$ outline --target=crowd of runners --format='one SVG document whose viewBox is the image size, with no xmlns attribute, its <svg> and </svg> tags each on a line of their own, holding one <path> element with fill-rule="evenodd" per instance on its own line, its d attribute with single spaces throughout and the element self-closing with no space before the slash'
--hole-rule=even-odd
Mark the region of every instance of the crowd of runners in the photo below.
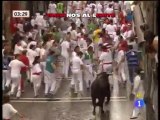
<svg viewBox="0 0 160 120">
<path fill-rule="evenodd" d="M 16 31 L 14 34 L 10 44 L 9 40 L 5 40 L 5 36 L 3 36 L 3 48 L 2 52 L 3 56 L 3 90 L 10 90 L 9 94 L 12 95 L 16 94 L 17 98 L 21 97 L 21 94 L 25 91 L 24 87 L 27 80 L 33 85 L 33 93 L 36 98 L 39 94 L 39 90 L 42 84 L 45 83 L 45 87 L 44 94 L 46 97 L 50 94 L 55 94 L 55 91 L 57 83 L 57 77 L 61 77 L 64 79 L 68 79 L 70 72 L 72 78 L 71 83 L 71 87 L 73 87 L 76 93 L 83 93 L 84 88 L 83 83 L 84 81 L 88 89 L 98 73 L 103 72 L 108 72 L 110 75 L 114 71 L 117 75 L 118 82 L 125 86 L 127 79 L 125 74 L 127 57 L 126 55 L 127 51 L 133 49 L 137 51 L 137 46 L 132 21 L 133 17 L 130 2 L 116 1 L 89 2 L 81 1 L 69 1 L 67 7 L 67 13 L 86 13 L 91 14 L 102 13 L 115 14 L 115 17 L 95 18 L 49 18 L 45 14 L 36 13 L 30 20 L 18 19 L 15 25 Z M 47 13 L 64 13 L 64 4 L 50 2 Z M 131 83 L 133 84 L 133 69 L 130 70 Z M 132 62 L 135 66 L 139 66 L 137 61 Z M 61 65 L 59 62 L 60 58 L 63 61 Z M 112 77 L 110 78 L 111 84 L 113 83 Z M 60 66 L 63 71 L 59 71 Z"/>
</svg>

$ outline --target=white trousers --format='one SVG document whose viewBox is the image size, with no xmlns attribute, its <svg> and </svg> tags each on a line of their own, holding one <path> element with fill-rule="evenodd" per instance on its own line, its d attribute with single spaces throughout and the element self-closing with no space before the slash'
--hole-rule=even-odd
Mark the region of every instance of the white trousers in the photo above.
<svg viewBox="0 0 160 120">
<path fill-rule="evenodd" d="M 76 94 L 79 90 L 80 91 L 82 92 L 83 90 L 83 86 L 82 75 L 82 71 L 80 70 L 72 70 L 72 78 L 71 85 L 74 86 Z"/>
<path fill-rule="evenodd" d="M 65 78 L 68 78 L 69 64 L 70 60 L 69 62 L 69 57 L 65 56 L 63 56 L 63 67 L 62 72 L 65 76 Z"/>
<path fill-rule="evenodd" d="M 86 65 L 86 69 L 84 71 L 84 80 L 88 89 L 90 87 L 89 84 L 89 80 L 91 84 L 92 83 L 94 79 L 93 74 L 92 65 Z"/>
<path fill-rule="evenodd" d="M 6 85 L 6 88 L 7 86 L 8 88 L 11 82 L 10 71 L 8 70 L 3 70 L 3 75 L 2 88 L 4 90 Z"/>
<path fill-rule="evenodd" d="M 40 62 L 41 68 L 42 69 L 41 80 L 44 81 L 44 73 L 46 62 Z"/>
<path fill-rule="evenodd" d="M 123 63 L 122 62 L 118 69 L 118 78 L 119 82 L 123 82 L 126 81 L 125 68 L 125 64 Z"/>
<path fill-rule="evenodd" d="M 16 93 L 15 92 L 16 87 L 17 89 L 17 91 L 16 96 L 19 97 L 21 96 L 21 84 L 20 83 L 21 79 L 21 75 L 17 76 L 13 76 L 15 77 L 11 76 L 11 83 L 12 81 L 11 88 L 11 92 L 10 90 L 11 94 L 12 94 Z"/>
<path fill-rule="evenodd" d="M 56 89 L 56 85 L 57 81 L 56 80 L 55 73 L 51 73 L 45 70 L 45 74 L 44 72 L 45 76 L 44 75 L 45 88 L 45 94 L 48 94 L 49 92 L 49 91 L 53 93 L 54 93 Z"/>
<path fill-rule="evenodd" d="M 41 84 L 41 75 L 32 75 L 32 80 L 34 88 L 34 92 L 35 96 L 37 96 L 39 88 L 40 88 Z"/>
</svg>

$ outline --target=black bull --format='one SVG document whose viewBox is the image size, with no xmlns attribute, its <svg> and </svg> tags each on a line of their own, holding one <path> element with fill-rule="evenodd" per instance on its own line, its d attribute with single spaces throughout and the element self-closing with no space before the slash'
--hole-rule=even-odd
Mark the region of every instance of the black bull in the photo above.
<svg viewBox="0 0 160 120">
<path fill-rule="evenodd" d="M 108 80 L 109 75 L 104 72 L 102 73 L 100 73 L 92 84 L 91 87 L 91 91 L 92 103 L 94 108 L 93 109 L 93 115 L 95 115 L 95 110 L 96 106 L 99 106 L 101 109 L 101 113 L 104 113 L 103 107 L 103 103 L 104 103 L 105 97 L 107 97 L 107 101 L 105 103 L 108 104 L 110 100 L 111 93 L 110 89 L 109 78 Z M 96 99 L 98 99 L 98 103 L 96 103 Z"/>
</svg>

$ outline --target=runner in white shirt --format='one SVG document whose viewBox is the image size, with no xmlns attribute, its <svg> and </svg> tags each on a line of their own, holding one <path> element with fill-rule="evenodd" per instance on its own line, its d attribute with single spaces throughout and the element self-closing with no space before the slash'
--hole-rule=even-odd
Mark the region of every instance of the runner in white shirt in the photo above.
<svg viewBox="0 0 160 120">
<path fill-rule="evenodd" d="M 69 46 L 71 46 L 71 50 L 74 50 L 75 46 L 77 46 L 77 37 L 78 37 L 76 29 L 76 25 L 71 27 L 73 28 L 72 29 L 70 33 L 71 33 L 71 43 L 70 41 L 71 45 Z"/>
<path fill-rule="evenodd" d="M 108 45 L 107 44 L 109 43 L 104 43 L 106 44 L 103 44 L 102 48 L 102 52 L 99 58 L 99 60 L 100 64 L 98 73 L 105 72 L 109 74 L 113 73 L 112 72 L 113 67 L 112 64 L 113 64 L 112 53 Z M 113 80 L 111 74 L 109 77 L 109 81 L 112 88 L 113 86 Z"/>
<path fill-rule="evenodd" d="M 105 13 L 110 14 L 112 14 L 114 11 L 111 4 L 110 3 L 109 8 L 108 6 L 105 10 Z"/>
<path fill-rule="evenodd" d="M 20 39 L 16 45 L 15 43 L 14 54 L 14 55 L 19 54 L 21 54 L 23 50 L 23 46 L 21 45 L 21 41 Z"/>
<path fill-rule="evenodd" d="M 118 2 L 119 1 L 114 1 L 114 2 L 113 6 L 116 18 L 118 19 L 118 15 L 120 6 Z"/>
<path fill-rule="evenodd" d="M 85 65 L 84 74 L 84 79 L 86 83 L 87 89 L 89 89 L 91 84 L 92 83 L 94 79 L 92 66 L 93 66 L 92 62 L 93 64 L 93 54 L 94 50 L 93 52 L 93 47 L 90 46 L 87 51 L 85 51 L 83 58 L 82 58 Z"/>
<path fill-rule="evenodd" d="M 100 2 L 96 5 L 97 13 L 102 13 L 102 8 L 103 8 Z"/>
<path fill-rule="evenodd" d="M 81 51 L 84 53 L 87 49 L 87 43 L 85 39 L 85 35 L 82 33 L 81 32 L 81 37 L 78 41 L 78 46 L 79 46 Z"/>
<path fill-rule="evenodd" d="M 32 78 L 34 90 L 34 94 L 36 98 L 39 94 L 38 93 L 38 91 L 41 85 L 41 76 L 42 70 L 40 64 L 40 58 L 38 55 L 33 62 L 32 69 L 31 67 L 32 71 Z"/>
<path fill-rule="evenodd" d="M 125 86 L 126 81 L 125 68 L 125 53 L 123 49 L 123 48 L 118 51 L 117 60 L 117 69 L 116 67 L 118 74 L 118 78 L 119 82 L 124 84 Z"/>
<path fill-rule="evenodd" d="M 76 19 L 76 26 L 79 27 L 80 27 L 80 26 L 82 22 L 80 18 L 81 17 L 77 18 Z"/>
<path fill-rule="evenodd" d="M 72 7 L 73 1 L 68 1 L 67 12 L 68 13 L 72 13 Z"/>
<path fill-rule="evenodd" d="M 15 91 L 15 88 L 18 87 L 16 96 L 18 99 L 21 95 L 21 85 L 20 87 L 21 73 L 20 72 L 22 67 L 26 67 L 24 66 L 29 67 L 27 66 L 22 62 L 18 60 L 19 56 L 20 55 L 15 55 L 15 59 L 10 62 L 9 66 L 11 69 L 11 81 L 12 81 L 10 94 L 13 95 Z"/>
<path fill-rule="evenodd" d="M 125 1 L 124 3 L 124 7 L 126 12 L 129 11 L 131 11 L 131 6 L 130 1 Z"/>
<path fill-rule="evenodd" d="M 49 5 L 48 9 L 48 13 L 56 13 L 56 3 L 55 5 L 52 1 Z"/>
<path fill-rule="evenodd" d="M 91 9 L 90 8 L 86 6 L 84 9 L 83 7 L 82 14 L 86 14 L 90 13 Z M 86 26 L 84 27 L 87 27 L 88 19 L 84 17 L 80 18 L 82 19 L 82 23 Z"/>
<path fill-rule="evenodd" d="M 104 10 L 106 10 L 107 9 L 110 2 L 108 1 L 104 1 L 103 6 L 104 4 Z"/>
<path fill-rule="evenodd" d="M 33 28 L 35 25 L 35 18 L 37 17 L 33 16 L 32 15 L 31 24 Z"/>
<path fill-rule="evenodd" d="M 80 57 L 82 53 L 83 52 L 78 52 L 77 55 L 76 55 L 72 58 L 71 62 L 72 66 L 71 64 L 72 76 L 72 78 L 74 82 L 71 82 L 72 87 L 74 84 L 75 92 L 76 93 L 81 92 L 79 93 L 83 92 L 83 88 L 82 73 L 82 69 L 83 63 Z"/>
<path fill-rule="evenodd" d="M 127 28 L 127 33 L 125 35 L 126 40 L 127 38 L 128 44 L 130 40 L 134 35 L 134 33 L 132 29 L 132 26 L 129 24 Z"/>
<path fill-rule="evenodd" d="M 105 72 L 110 73 L 112 69 L 112 54 L 110 50 L 106 47 L 106 44 L 104 44 L 102 48 L 103 52 L 101 54 L 99 58 L 100 65 L 99 68 L 100 66 L 99 71 L 98 73 Z"/>
<path fill-rule="evenodd" d="M 2 116 L 3 118 L 1 119 L 6 120 L 11 120 L 14 115 L 16 114 L 17 115 L 22 119 L 23 119 L 23 117 L 10 103 L 10 99 L 9 95 L 3 95 L 3 99 L 1 100 L 3 100 L 2 111 Z"/>
<path fill-rule="evenodd" d="M 138 67 L 135 71 L 136 75 L 134 79 L 134 87 L 131 94 L 130 99 L 132 99 L 133 100 L 134 98 L 134 102 L 138 99 L 139 99 L 137 95 L 138 94 L 140 93 L 142 98 L 144 97 L 144 91 L 143 82 L 141 76 L 141 69 L 139 68 Z M 141 110 L 139 109 L 141 108 L 138 108 L 134 106 L 134 107 L 131 118 L 129 119 L 134 119 L 138 118 L 138 114 L 139 115 Z"/>
<path fill-rule="evenodd" d="M 113 25 L 113 20 L 111 19 L 109 24 L 106 26 L 106 30 L 112 39 L 113 39 L 116 34 L 116 27 L 117 26 Z"/>
<path fill-rule="evenodd" d="M 77 1 L 76 6 L 76 12 L 77 14 L 81 14 L 82 10 L 82 1 Z"/>
<path fill-rule="evenodd" d="M 27 56 L 29 60 L 30 64 L 31 65 L 32 65 L 34 60 L 36 56 L 38 56 L 37 52 L 35 51 L 36 47 L 37 46 L 31 45 L 29 49 L 27 49 Z"/>
<path fill-rule="evenodd" d="M 29 50 L 28 48 L 27 51 L 27 56 L 29 60 L 29 61 L 31 67 L 36 56 L 38 56 L 37 52 L 35 51 L 36 47 L 33 45 L 31 45 Z M 32 76 L 31 72 L 32 74 L 32 69 L 29 69 L 31 70 L 27 72 L 29 72 L 28 75 L 29 78 L 31 83 L 32 83 Z"/>
<path fill-rule="evenodd" d="M 36 40 L 35 42 L 30 36 L 28 39 L 29 44 L 28 42 L 27 49 L 30 49 L 31 44 L 32 45 L 36 46 L 37 44 Z"/>
<path fill-rule="evenodd" d="M 70 50 L 70 43 L 69 43 L 71 35 L 70 37 L 70 33 L 67 33 L 66 40 L 64 40 L 61 44 L 61 54 L 63 58 L 63 72 L 62 73 L 64 74 L 65 78 L 68 78 L 69 64 Z"/>
</svg>

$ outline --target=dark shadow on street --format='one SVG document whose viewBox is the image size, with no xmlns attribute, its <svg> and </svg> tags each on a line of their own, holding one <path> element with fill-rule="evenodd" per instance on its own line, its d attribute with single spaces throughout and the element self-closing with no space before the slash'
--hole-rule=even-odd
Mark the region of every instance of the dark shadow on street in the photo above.
<svg viewBox="0 0 160 120">
<path fill-rule="evenodd" d="M 100 119 L 101 120 L 110 120 L 110 111 L 108 110 L 106 110 L 104 114 L 101 114 Z"/>
</svg>

